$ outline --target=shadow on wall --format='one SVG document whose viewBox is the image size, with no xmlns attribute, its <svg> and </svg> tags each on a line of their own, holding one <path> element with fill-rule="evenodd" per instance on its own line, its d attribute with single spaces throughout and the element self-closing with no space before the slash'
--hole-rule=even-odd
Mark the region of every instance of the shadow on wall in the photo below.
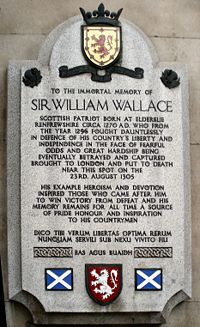
<svg viewBox="0 0 200 327">
<path fill-rule="evenodd" d="M 3 286 L 2 272 L 1 265 L 1 261 L 0 264 L 0 318 L 1 326 L 3 327 L 7 327 L 5 313 L 4 299 Z"/>
<path fill-rule="evenodd" d="M 163 325 L 154 324 L 152 325 L 146 324 L 144 325 L 95 325 L 95 327 L 118 327 L 116 326 L 121 327 L 128 327 L 132 326 L 137 327 L 158 327 Z M 83 326 L 87 327 L 86 326 L 94 327 L 94 325 L 48 325 L 48 327 L 73 327 L 80 326 L 85 327 Z M 37 325 L 30 323 L 32 322 L 27 322 L 26 327 L 44 327 L 44 325 Z"/>
</svg>

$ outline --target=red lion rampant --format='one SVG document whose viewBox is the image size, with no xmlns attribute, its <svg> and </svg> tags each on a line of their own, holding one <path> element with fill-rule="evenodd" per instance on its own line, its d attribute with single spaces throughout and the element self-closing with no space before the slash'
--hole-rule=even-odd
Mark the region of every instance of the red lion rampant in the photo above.
<svg viewBox="0 0 200 327">
<path fill-rule="evenodd" d="M 96 41 L 91 46 L 95 48 L 93 51 L 95 52 L 93 53 L 98 53 L 100 54 L 100 58 L 103 58 L 109 54 L 109 52 L 112 48 L 112 36 L 110 35 L 107 36 L 107 40 L 106 40 L 106 36 L 103 34 L 102 34 L 98 37 L 100 38 L 96 38 L 94 34 L 92 37 L 92 40 Z M 107 43 L 108 47 L 105 46 L 106 41 L 107 41 Z M 97 50 L 96 48 L 97 46 Z"/>
</svg>

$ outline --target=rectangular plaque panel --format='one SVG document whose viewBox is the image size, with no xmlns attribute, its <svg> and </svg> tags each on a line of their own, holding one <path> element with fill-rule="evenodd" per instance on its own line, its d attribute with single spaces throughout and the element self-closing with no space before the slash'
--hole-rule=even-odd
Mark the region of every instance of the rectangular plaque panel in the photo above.
<svg viewBox="0 0 200 327">
<path fill-rule="evenodd" d="M 83 75 L 64 80 L 59 78 L 57 70 L 41 67 L 42 82 L 33 89 L 22 84 L 21 97 L 21 234 L 22 260 L 22 289 L 34 295 L 41 303 L 47 312 L 105 312 L 110 305 L 110 312 L 137 312 L 162 311 L 167 301 L 175 294 L 182 291 L 187 277 L 184 269 L 187 228 L 186 224 L 188 211 L 187 206 L 187 176 L 188 172 L 186 146 L 188 136 L 185 127 L 187 117 L 185 109 L 184 91 L 186 87 L 183 83 L 175 89 L 171 90 L 162 84 L 160 78 L 163 71 L 159 68 L 153 70 L 142 80 L 133 80 L 126 76 L 119 76 L 107 84 L 93 83 L 87 75 L 87 86 Z M 58 281 L 47 291 L 45 285 L 46 271 L 60 272 L 60 286 Z M 73 268 L 73 289 L 69 292 L 59 292 L 59 289 L 67 290 L 65 272 Z M 176 69 L 183 82 L 185 78 L 185 71 Z M 22 71 L 22 76 L 29 67 L 24 67 Z"/>
</svg>

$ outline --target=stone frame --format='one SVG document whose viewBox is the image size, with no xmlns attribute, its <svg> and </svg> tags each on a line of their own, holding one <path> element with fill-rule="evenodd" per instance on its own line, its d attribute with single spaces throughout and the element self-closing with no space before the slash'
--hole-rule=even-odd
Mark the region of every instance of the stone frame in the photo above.
<svg viewBox="0 0 200 327">
<path fill-rule="evenodd" d="M 191 296 L 191 260 L 190 217 L 190 175 L 185 180 L 185 213 L 187 213 L 187 219 L 185 219 L 185 230 L 187 234 L 185 238 L 185 243 L 187 247 L 185 254 L 185 262 L 187 266 L 185 269 L 185 279 L 187 282 L 186 290 L 176 293 L 167 303 L 162 312 L 148 313 L 105 313 L 100 314 L 98 313 L 65 313 L 60 314 L 58 313 L 51 314 L 44 312 L 43 307 L 39 301 L 29 293 L 22 290 L 21 282 L 20 237 L 20 160 L 15 160 L 20 157 L 20 110 L 21 68 L 24 66 L 31 66 L 46 65 L 51 64 L 51 56 L 55 42 L 62 33 L 67 27 L 80 19 L 80 17 L 75 17 L 60 25 L 48 36 L 40 52 L 38 61 L 12 61 L 9 66 L 8 75 L 8 81 L 9 85 L 8 92 L 8 112 L 7 135 L 8 144 L 7 147 L 7 168 L 8 172 L 7 185 L 8 194 L 7 199 L 8 225 L 7 223 L 8 235 L 8 261 L 9 297 L 11 301 L 16 301 L 21 303 L 28 308 L 32 315 L 34 323 L 39 324 L 57 323 L 62 324 L 143 324 L 147 323 L 158 324 L 165 322 L 171 311 L 177 304 Z M 185 135 L 184 153 L 185 157 L 184 168 L 186 176 L 190 170 L 189 147 L 189 133 Z M 186 131 L 189 131 L 189 122 L 187 110 L 188 102 L 188 96 L 186 91 L 182 96 L 184 115 L 183 125 Z M 152 62 L 155 67 L 157 63 L 157 58 L 154 50 L 150 42 L 137 27 L 139 32 L 148 42 L 150 50 L 152 54 Z M 164 67 L 177 68 L 177 64 L 169 63 L 159 63 Z M 185 82 L 184 88 L 187 89 L 187 82 Z"/>
</svg>

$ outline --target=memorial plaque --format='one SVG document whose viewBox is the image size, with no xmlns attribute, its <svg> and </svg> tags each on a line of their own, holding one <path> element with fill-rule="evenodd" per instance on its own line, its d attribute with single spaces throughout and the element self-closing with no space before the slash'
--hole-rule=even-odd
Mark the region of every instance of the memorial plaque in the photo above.
<svg viewBox="0 0 200 327">
<path fill-rule="evenodd" d="M 185 66 L 175 63 L 157 63 L 155 52 L 147 37 L 132 24 L 121 19 L 121 10 L 111 14 L 101 4 L 96 12 L 90 13 L 81 8 L 81 15 L 58 27 L 48 38 L 40 53 L 38 61 L 11 62 L 9 70 L 8 155 L 8 221 L 9 285 L 10 299 L 22 302 L 31 310 L 36 322 L 41 313 L 44 322 L 50 321 L 47 314 L 64 313 L 77 315 L 82 322 L 131 323 L 151 323 L 164 321 L 169 311 L 178 303 L 191 296 L 190 237 L 190 185 L 187 72 Z M 40 313 L 30 304 L 29 297 L 42 308 Z M 72 323 L 69 314 L 66 323 Z M 96 321 L 91 320 L 94 313 Z"/>
</svg>

